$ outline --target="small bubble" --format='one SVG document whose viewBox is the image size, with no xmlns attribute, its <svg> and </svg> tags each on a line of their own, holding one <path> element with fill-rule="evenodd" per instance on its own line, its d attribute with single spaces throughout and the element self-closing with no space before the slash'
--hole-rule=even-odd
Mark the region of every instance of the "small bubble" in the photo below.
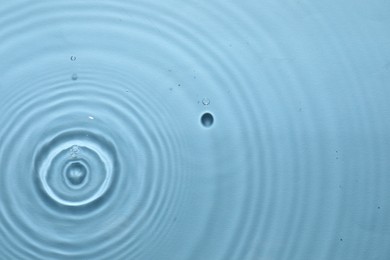
<svg viewBox="0 0 390 260">
<path fill-rule="evenodd" d="M 204 127 L 208 128 L 212 126 L 214 121 L 214 118 L 212 114 L 207 112 L 205 113 L 201 116 L 201 122 Z"/>
<path fill-rule="evenodd" d="M 205 106 L 210 104 L 210 99 L 206 98 L 205 98 L 202 100 L 202 104 L 205 105 Z"/>
<path fill-rule="evenodd" d="M 71 157 L 74 158 L 78 157 L 77 156 L 77 154 L 75 153 L 71 153 Z"/>
<path fill-rule="evenodd" d="M 71 56 L 70 59 L 71 61 L 75 61 L 76 60 L 76 56 Z"/>
<path fill-rule="evenodd" d="M 78 77 L 77 73 L 73 73 L 71 78 L 73 79 L 71 80 L 75 80 L 74 81 L 78 79 Z"/>
<path fill-rule="evenodd" d="M 71 149 L 72 152 L 77 153 L 79 151 L 79 147 L 77 145 L 73 145 Z"/>
</svg>

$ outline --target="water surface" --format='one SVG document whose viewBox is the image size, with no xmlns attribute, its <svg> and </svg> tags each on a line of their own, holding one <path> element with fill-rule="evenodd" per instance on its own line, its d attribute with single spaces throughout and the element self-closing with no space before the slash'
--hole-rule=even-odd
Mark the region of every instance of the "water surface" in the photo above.
<svg viewBox="0 0 390 260">
<path fill-rule="evenodd" d="M 256 0 L 240 1 L 77 1 L 73 0 L 41 1 L 4 0 L 0 6 L 0 259 L 167 259 L 258 260 L 301 259 L 390 260 L 390 29 L 390 2 L 385 0 L 365 1 L 260 1 Z"/>
</svg>

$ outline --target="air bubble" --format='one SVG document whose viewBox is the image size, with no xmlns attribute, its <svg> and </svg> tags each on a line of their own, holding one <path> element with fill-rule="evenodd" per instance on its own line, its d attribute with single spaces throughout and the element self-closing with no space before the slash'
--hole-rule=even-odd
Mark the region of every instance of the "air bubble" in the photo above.
<svg viewBox="0 0 390 260">
<path fill-rule="evenodd" d="M 71 61 L 75 61 L 76 60 L 76 56 L 71 56 L 70 59 Z"/>
<path fill-rule="evenodd" d="M 71 75 L 73 76 L 72 77 L 71 76 L 72 80 L 74 80 L 74 81 L 78 79 L 78 75 L 75 73 Z"/>
</svg>

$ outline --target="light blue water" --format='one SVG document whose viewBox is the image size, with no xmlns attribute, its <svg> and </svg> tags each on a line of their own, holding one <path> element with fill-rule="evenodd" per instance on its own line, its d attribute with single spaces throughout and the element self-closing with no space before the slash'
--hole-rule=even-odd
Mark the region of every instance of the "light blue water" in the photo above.
<svg viewBox="0 0 390 260">
<path fill-rule="evenodd" d="M 223 1 L 64 1 L 27 1 L 1 0 L 0 5 L 0 259 L 67 259 L 236 260 L 334 260 L 386 260 L 390 259 L 390 3 L 386 0 L 360 1 L 277 1 L 273 0 Z"/>
</svg>

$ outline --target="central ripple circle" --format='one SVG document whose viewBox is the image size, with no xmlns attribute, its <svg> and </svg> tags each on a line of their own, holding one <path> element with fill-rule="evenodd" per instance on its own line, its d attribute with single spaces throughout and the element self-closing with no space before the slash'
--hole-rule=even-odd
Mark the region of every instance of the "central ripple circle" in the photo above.
<svg viewBox="0 0 390 260">
<path fill-rule="evenodd" d="M 66 177 L 70 184 L 76 186 L 78 186 L 82 184 L 86 178 L 87 173 L 87 169 L 86 168 L 82 163 L 78 162 L 73 162 L 75 163 L 71 163 L 66 169 Z"/>
</svg>

